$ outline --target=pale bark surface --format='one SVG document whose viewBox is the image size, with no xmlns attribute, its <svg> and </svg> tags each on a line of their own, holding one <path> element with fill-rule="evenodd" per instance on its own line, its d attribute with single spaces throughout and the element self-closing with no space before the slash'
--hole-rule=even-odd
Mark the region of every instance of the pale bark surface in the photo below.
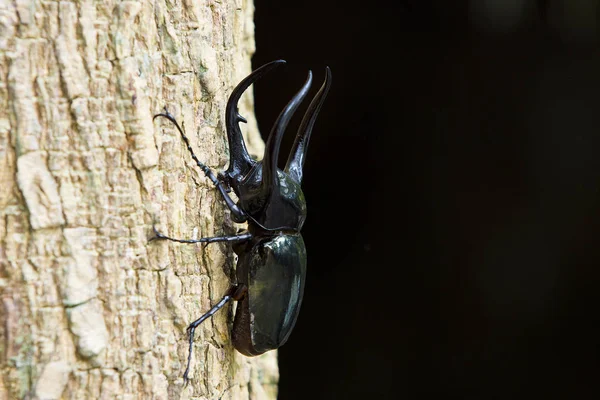
<svg viewBox="0 0 600 400">
<path fill-rule="evenodd" d="M 198 329 L 194 350 L 190 385 L 184 386 L 182 376 L 187 356 L 186 326 L 226 292 L 234 261 L 228 245 L 186 245 L 167 242 L 149 242 L 153 219 L 166 234 L 183 238 L 219 235 L 236 231 L 217 192 L 196 167 L 175 129 L 163 120 L 152 121 L 152 116 L 165 106 L 182 123 L 199 158 L 217 171 L 228 164 L 224 119 L 225 104 L 233 86 L 250 72 L 250 58 L 254 48 L 252 0 L 164 2 L 105 1 L 49 2 L 0 0 L 0 399 L 176 399 L 180 398 L 217 399 L 275 398 L 278 375 L 275 351 L 258 358 L 245 358 L 231 347 L 229 328 L 232 310 L 230 306 Z M 252 115 L 252 96 L 243 97 L 240 112 L 249 119 L 247 144 L 253 154 L 261 154 L 262 145 Z"/>
</svg>

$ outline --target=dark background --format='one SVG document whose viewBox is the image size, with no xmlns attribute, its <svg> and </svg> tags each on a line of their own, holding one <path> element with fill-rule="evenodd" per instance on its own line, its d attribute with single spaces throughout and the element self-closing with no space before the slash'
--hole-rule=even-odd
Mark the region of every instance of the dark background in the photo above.
<svg viewBox="0 0 600 400">
<path fill-rule="evenodd" d="M 600 395 L 600 323 L 600 61 L 597 43 L 597 1 L 548 0 L 404 1 L 391 8 L 384 2 L 360 2 L 255 0 L 257 51 L 253 59 L 254 68 L 280 57 L 289 62 L 255 86 L 256 110 L 262 134 L 267 135 L 279 111 L 303 83 L 308 68 L 315 73 L 315 90 L 323 80 L 326 64 L 334 72 L 332 89 L 315 127 L 305 170 L 304 187 L 309 213 L 303 232 L 309 254 L 309 271 L 302 312 L 288 343 L 280 349 L 280 399 L 420 399 L 433 395 L 459 399 L 586 398 Z M 289 127 L 287 147 L 293 141 L 295 126 Z"/>
</svg>

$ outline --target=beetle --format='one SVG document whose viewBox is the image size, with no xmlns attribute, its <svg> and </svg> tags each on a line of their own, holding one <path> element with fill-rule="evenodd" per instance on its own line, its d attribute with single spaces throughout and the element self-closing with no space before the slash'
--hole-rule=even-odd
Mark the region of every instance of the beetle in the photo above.
<svg viewBox="0 0 600 400">
<path fill-rule="evenodd" d="M 306 275 L 306 248 L 300 232 L 306 217 L 306 203 L 301 187 L 305 158 L 313 126 L 331 86 L 331 70 L 326 68 L 325 81 L 312 100 L 301 122 L 284 170 L 277 168 L 277 163 L 283 134 L 291 118 L 309 91 L 312 81 L 311 70 L 305 83 L 279 114 L 267 139 L 263 159 L 257 162 L 248 154 L 239 124 L 246 121 L 238 112 L 238 101 L 248 87 L 276 67 L 284 64 L 285 60 L 277 60 L 266 64 L 254 71 L 237 85 L 230 96 L 226 108 L 226 128 L 229 147 L 229 164 L 227 169 L 217 175 L 196 157 L 186 135 L 176 120 L 167 110 L 154 116 L 165 118 L 175 125 L 196 164 L 217 188 L 231 213 L 232 221 L 239 223 L 248 222 L 248 231 L 234 235 L 193 239 L 179 239 L 166 236 L 153 226 L 155 236 L 150 240 L 167 240 L 183 243 L 200 243 L 229 242 L 238 257 L 236 268 L 236 284 L 232 285 L 222 299 L 207 312 L 188 326 L 189 349 L 187 365 L 184 374 L 184 380 L 188 380 L 195 329 L 204 321 L 233 300 L 238 302 L 232 330 L 232 341 L 235 349 L 247 356 L 256 356 L 285 344 L 296 322 L 302 301 Z M 239 199 L 236 204 L 229 195 L 231 188 Z"/>
</svg>

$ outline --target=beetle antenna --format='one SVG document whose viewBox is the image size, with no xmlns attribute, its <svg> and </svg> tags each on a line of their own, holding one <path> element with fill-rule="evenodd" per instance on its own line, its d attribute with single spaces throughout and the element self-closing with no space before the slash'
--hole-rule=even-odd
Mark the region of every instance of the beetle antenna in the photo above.
<svg viewBox="0 0 600 400">
<path fill-rule="evenodd" d="M 266 184 L 269 191 L 273 188 L 278 186 L 277 165 L 280 147 L 283 135 L 288 124 L 293 115 L 307 94 L 312 82 L 312 72 L 309 71 L 307 79 L 303 86 L 289 102 L 281 112 L 276 120 L 267 140 L 263 161 L 263 184 Z"/>
<path fill-rule="evenodd" d="M 285 64 L 285 60 L 276 60 L 262 66 L 254 71 L 243 80 L 235 87 L 230 96 L 226 108 L 226 129 L 228 138 L 230 157 L 229 166 L 226 172 L 228 176 L 237 175 L 245 175 L 256 162 L 248 154 L 239 125 L 240 121 L 246 123 L 246 119 L 239 114 L 238 109 L 238 103 L 243 93 L 254 83 L 263 76 L 279 65 Z"/>
<path fill-rule="evenodd" d="M 311 102 L 303 118 L 298 130 L 296 138 L 291 151 L 284 171 L 289 174 L 296 182 L 301 183 L 303 175 L 303 168 L 307 149 L 314 124 L 331 86 L 331 71 L 329 67 L 326 67 L 326 76 L 323 84 Z"/>
</svg>

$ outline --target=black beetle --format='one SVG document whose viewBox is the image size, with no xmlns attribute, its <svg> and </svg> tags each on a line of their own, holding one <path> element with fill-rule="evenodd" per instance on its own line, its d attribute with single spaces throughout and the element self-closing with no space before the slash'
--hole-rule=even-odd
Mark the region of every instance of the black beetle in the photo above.
<svg viewBox="0 0 600 400">
<path fill-rule="evenodd" d="M 248 232 L 235 235 L 186 240 L 171 238 L 154 229 L 155 239 L 165 239 L 182 243 L 198 243 L 231 242 L 238 259 L 236 270 L 237 284 L 232 287 L 219 302 L 187 328 L 189 335 L 189 353 L 184 379 L 188 380 L 194 333 L 197 326 L 232 300 L 238 301 L 232 334 L 233 346 L 241 353 L 247 356 L 255 356 L 280 347 L 286 342 L 296 322 L 303 295 L 306 272 L 306 249 L 300 232 L 306 217 L 306 205 L 301 186 L 305 156 L 314 123 L 330 87 L 332 74 L 327 67 L 325 81 L 309 106 L 302 120 L 284 171 L 277 167 L 280 146 L 283 134 L 292 116 L 308 92 L 313 77 L 310 71 L 306 82 L 279 115 L 268 138 L 263 159 L 258 162 L 249 157 L 238 123 L 247 121 L 238 113 L 238 101 L 248 87 L 272 69 L 286 62 L 282 60 L 276 60 L 260 67 L 239 83 L 230 96 L 226 109 L 226 127 L 229 145 L 230 159 L 228 169 L 217 176 L 195 156 L 188 139 L 174 117 L 166 111 L 153 117 L 165 117 L 176 126 L 197 165 L 219 190 L 235 222 L 248 222 Z M 237 204 L 228 196 L 231 187 L 239 199 Z"/>
</svg>

